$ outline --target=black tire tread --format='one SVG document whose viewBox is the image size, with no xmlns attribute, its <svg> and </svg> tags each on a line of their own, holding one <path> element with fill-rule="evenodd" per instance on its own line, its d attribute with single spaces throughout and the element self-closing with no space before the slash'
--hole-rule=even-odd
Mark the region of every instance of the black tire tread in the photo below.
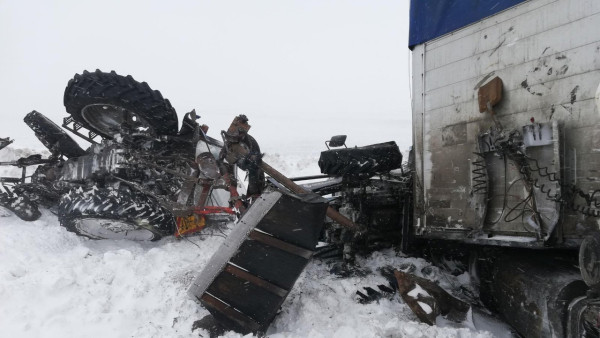
<svg viewBox="0 0 600 338">
<path fill-rule="evenodd" d="M 152 90 L 146 82 L 139 82 L 129 75 L 123 77 L 112 71 L 108 73 L 97 70 L 93 73 L 84 70 L 82 74 L 77 74 L 69 81 L 65 91 L 63 100 L 67 111 L 75 120 L 87 128 L 106 137 L 111 137 L 91 127 L 82 117 L 81 110 L 89 104 L 102 103 L 117 105 L 139 114 L 150 123 L 158 135 L 175 135 L 177 131 L 178 121 L 176 112 L 169 101 L 163 98 L 162 94 L 157 90 Z"/>
</svg>

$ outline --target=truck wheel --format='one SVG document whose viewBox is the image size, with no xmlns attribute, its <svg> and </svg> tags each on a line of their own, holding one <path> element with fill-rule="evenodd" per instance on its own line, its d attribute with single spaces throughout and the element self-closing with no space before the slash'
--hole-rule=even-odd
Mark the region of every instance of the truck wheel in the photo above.
<svg viewBox="0 0 600 338">
<path fill-rule="evenodd" d="M 160 206 L 157 202 L 138 192 L 121 190 L 109 188 L 105 189 L 95 187 L 85 191 L 81 189 L 73 190 L 60 199 L 58 216 L 60 224 L 68 230 L 92 239 L 126 239 L 142 241 L 155 241 L 166 235 L 174 234 L 175 224 L 172 214 Z"/>
<path fill-rule="evenodd" d="M 33 111 L 25 116 L 24 121 L 34 132 L 36 136 L 47 149 L 54 155 L 63 155 L 69 158 L 73 158 L 81 156 L 85 154 L 85 151 L 62 129 L 44 115 L 36 111 Z"/>
<path fill-rule="evenodd" d="M 178 119 L 175 110 L 167 99 L 163 98 L 160 92 L 150 88 L 146 82 L 139 83 L 130 76 L 125 77 L 119 75 L 114 72 L 106 73 L 97 70 L 93 73 L 86 71 L 81 74 L 76 74 L 74 78 L 70 80 L 65 90 L 64 99 L 64 104 L 68 113 L 78 122 L 88 129 L 110 139 L 120 131 L 122 123 L 127 123 L 130 127 L 159 135 L 173 135 L 177 134 Z"/>
<path fill-rule="evenodd" d="M 594 233 L 585 237 L 581 244 L 579 251 L 579 266 L 583 280 L 590 288 L 596 288 L 600 286 L 600 233 Z"/>
<path fill-rule="evenodd" d="M 51 208 L 57 205 L 57 203 L 60 199 L 59 191 L 54 190 L 42 184 L 34 183 L 23 183 L 15 186 L 13 190 L 14 193 L 19 196 L 23 196 L 25 199 L 30 201 L 36 204 L 47 208 Z"/>
</svg>

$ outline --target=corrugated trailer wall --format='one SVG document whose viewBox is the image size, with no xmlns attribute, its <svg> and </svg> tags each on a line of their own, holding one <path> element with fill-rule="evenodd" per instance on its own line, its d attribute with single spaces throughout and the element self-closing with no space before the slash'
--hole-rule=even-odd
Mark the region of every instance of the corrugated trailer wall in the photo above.
<svg viewBox="0 0 600 338">
<path fill-rule="evenodd" d="M 600 82 L 600 0 L 531 0 L 431 41 L 414 46 L 412 58 L 413 128 L 416 167 L 415 202 L 415 232 L 422 237 L 459 239 L 476 242 L 492 242 L 496 244 L 519 243 L 524 246 L 541 246 L 545 243 L 557 246 L 574 246 L 591 229 L 598 229 L 598 218 L 568 207 L 568 203 L 557 203 L 551 199 L 541 200 L 540 193 L 527 195 L 527 188 L 514 164 L 491 152 L 482 155 L 481 135 L 498 125 L 507 130 L 525 131 L 534 122 L 547 129 L 550 141 L 548 148 L 528 148 L 528 154 L 544 163 L 559 181 L 546 182 L 553 190 L 550 196 L 560 196 L 560 185 L 574 185 L 588 193 L 600 188 L 600 117 L 595 98 Z M 503 100 L 494 108 L 498 124 L 494 122 L 488 112 L 480 113 L 477 94 L 480 87 L 497 75 L 503 82 Z M 483 159 L 486 166 L 488 193 L 483 197 L 476 193 L 478 161 Z M 540 230 L 525 209 L 535 207 L 528 198 L 535 199 L 543 219 Z"/>
</svg>

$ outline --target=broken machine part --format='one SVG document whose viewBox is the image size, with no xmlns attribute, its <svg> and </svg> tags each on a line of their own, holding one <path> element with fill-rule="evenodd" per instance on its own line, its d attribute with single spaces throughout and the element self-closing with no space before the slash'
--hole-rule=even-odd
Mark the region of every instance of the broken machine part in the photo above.
<svg viewBox="0 0 600 338">
<path fill-rule="evenodd" d="M 278 191 L 267 191 L 255 200 L 220 247 L 215 253 L 194 281 L 188 292 L 192 298 L 200 302 L 222 327 L 242 333 L 264 333 L 268 327 L 299 276 L 312 256 L 317 243 L 327 208 L 327 201 L 314 194 L 291 195 Z"/>
</svg>

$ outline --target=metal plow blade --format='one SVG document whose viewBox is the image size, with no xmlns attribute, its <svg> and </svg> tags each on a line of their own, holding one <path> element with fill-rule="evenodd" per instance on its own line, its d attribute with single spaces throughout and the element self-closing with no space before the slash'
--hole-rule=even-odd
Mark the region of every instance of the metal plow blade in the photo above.
<svg viewBox="0 0 600 338">
<path fill-rule="evenodd" d="M 200 302 L 223 328 L 245 334 L 250 333 L 265 332 L 302 271 L 313 254 L 325 216 L 327 205 L 326 201 L 318 196 L 310 194 L 293 196 L 274 191 L 265 193 L 253 204 L 192 284 L 188 292 L 192 298 Z"/>
</svg>

